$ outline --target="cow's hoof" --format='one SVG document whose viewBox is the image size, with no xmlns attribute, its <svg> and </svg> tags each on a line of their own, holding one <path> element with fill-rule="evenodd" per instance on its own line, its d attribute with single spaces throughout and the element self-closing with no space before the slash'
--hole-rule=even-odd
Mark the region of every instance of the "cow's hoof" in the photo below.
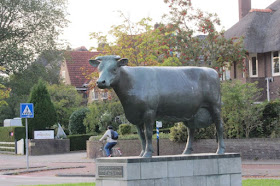
<svg viewBox="0 0 280 186">
<path fill-rule="evenodd" d="M 219 150 L 218 148 L 216 154 L 224 154 L 225 153 L 225 149 L 224 148 L 220 148 Z"/>
<path fill-rule="evenodd" d="M 184 150 L 182 154 L 191 154 L 193 150 L 191 149 L 188 149 Z"/>
<path fill-rule="evenodd" d="M 151 158 L 152 156 L 152 152 L 145 152 L 143 156 L 141 157 L 146 158 Z"/>
<path fill-rule="evenodd" d="M 139 156 L 142 157 L 143 157 L 144 153 L 144 150 L 142 150 Z"/>
</svg>

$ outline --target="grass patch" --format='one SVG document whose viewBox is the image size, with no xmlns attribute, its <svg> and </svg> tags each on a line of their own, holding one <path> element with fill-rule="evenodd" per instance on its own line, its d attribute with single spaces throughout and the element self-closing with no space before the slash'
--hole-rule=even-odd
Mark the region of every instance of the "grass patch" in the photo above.
<svg viewBox="0 0 280 186">
<path fill-rule="evenodd" d="M 37 186 L 95 186 L 95 183 L 68 183 L 66 184 L 58 184 L 44 185 L 34 185 Z M 27 185 L 22 185 L 25 186 L 29 186 Z"/>
<path fill-rule="evenodd" d="M 280 180 L 272 179 L 245 179 L 247 180 L 243 180 L 242 183 L 243 186 L 279 186 L 280 184 Z"/>
</svg>

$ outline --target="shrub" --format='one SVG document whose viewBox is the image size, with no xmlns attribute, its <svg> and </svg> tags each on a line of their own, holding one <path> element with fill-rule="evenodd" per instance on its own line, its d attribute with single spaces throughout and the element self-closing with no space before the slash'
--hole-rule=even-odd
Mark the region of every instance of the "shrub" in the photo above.
<svg viewBox="0 0 280 186">
<path fill-rule="evenodd" d="M 32 138 L 34 130 L 46 129 L 51 127 L 52 126 L 57 122 L 57 118 L 55 109 L 50 97 L 50 96 L 45 83 L 40 79 L 36 85 L 32 88 L 30 96 L 28 103 L 33 103 L 34 105 L 34 118 L 30 119 L 28 122 L 29 138 Z"/>
<path fill-rule="evenodd" d="M 0 127 L 0 141 L 9 142 L 14 142 L 16 140 L 25 139 L 25 127 Z M 11 133 L 13 133 L 13 136 L 10 136 Z"/>
<path fill-rule="evenodd" d="M 119 126 L 119 132 L 121 135 L 125 135 L 133 133 L 131 131 L 132 127 L 131 124 L 122 124 L 120 125 Z"/>
<path fill-rule="evenodd" d="M 89 112 L 89 109 L 87 108 L 81 108 L 83 109 L 79 109 L 72 113 L 69 120 L 69 127 L 70 134 L 85 134 L 86 132 L 86 128 L 83 123 L 84 119 L 86 116 L 87 112 Z"/>
<path fill-rule="evenodd" d="M 276 137 L 280 135 L 280 100 L 276 99 L 276 100 L 269 102 L 266 103 L 263 112 L 262 120 L 263 122 L 263 126 L 261 130 L 262 133 L 264 137 Z"/>
<path fill-rule="evenodd" d="M 106 130 L 107 126 L 107 125 L 111 125 L 115 128 L 118 128 L 119 124 L 115 121 L 115 117 L 118 116 L 122 115 L 124 112 L 120 102 L 118 101 L 112 100 L 114 101 L 98 102 L 93 102 L 93 103 L 89 105 L 90 112 L 87 115 L 84 121 L 84 126 L 85 124 L 87 133 L 92 132 L 100 132 L 100 130 Z"/>
<path fill-rule="evenodd" d="M 86 141 L 90 139 L 89 138 L 93 135 L 88 134 L 84 134 L 80 135 L 80 134 L 78 135 L 71 135 L 67 136 L 70 141 L 70 151 L 86 150 Z"/>
<path fill-rule="evenodd" d="M 262 89 L 257 88 L 257 82 L 253 83 L 243 83 L 240 81 L 224 81 L 222 84 L 222 100 L 223 104 L 222 109 L 222 115 L 224 123 L 225 137 L 230 138 L 236 138 L 249 137 L 250 133 L 255 129 L 263 124 L 260 122 L 262 114 L 262 110 L 261 106 L 257 106 L 254 102 L 256 102 L 260 98 Z"/>
<path fill-rule="evenodd" d="M 188 135 L 187 128 L 184 124 L 185 123 L 180 122 L 178 123 L 176 123 L 175 126 L 170 128 L 170 134 L 169 139 L 174 142 L 186 142 L 187 140 Z"/>
</svg>

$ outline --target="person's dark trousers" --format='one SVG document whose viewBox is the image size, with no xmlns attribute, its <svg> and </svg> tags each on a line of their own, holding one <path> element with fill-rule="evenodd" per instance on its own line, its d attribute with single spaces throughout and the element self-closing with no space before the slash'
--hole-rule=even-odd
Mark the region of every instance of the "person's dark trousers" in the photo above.
<svg viewBox="0 0 280 186">
<path fill-rule="evenodd" d="M 106 144 L 104 148 L 106 153 L 106 156 L 110 156 L 110 152 L 113 147 L 118 143 L 116 142 L 110 142 L 106 143 Z"/>
</svg>

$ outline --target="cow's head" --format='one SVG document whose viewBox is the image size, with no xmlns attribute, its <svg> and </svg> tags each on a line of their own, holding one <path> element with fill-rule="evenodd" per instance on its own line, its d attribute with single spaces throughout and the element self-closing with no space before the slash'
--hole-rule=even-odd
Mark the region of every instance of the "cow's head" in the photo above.
<svg viewBox="0 0 280 186">
<path fill-rule="evenodd" d="M 120 68 L 122 66 L 127 65 L 128 61 L 128 59 L 122 58 L 121 60 L 120 56 L 111 55 L 109 56 L 104 56 L 98 57 L 95 59 L 93 59 L 89 60 L 89 63 L 94 67 L 98 67 L 99 73 L 99 78 L 97 81 L 97 86 L 102 89 L 109 88 L 111 88 L 118 80 Z"/>
</svg>

